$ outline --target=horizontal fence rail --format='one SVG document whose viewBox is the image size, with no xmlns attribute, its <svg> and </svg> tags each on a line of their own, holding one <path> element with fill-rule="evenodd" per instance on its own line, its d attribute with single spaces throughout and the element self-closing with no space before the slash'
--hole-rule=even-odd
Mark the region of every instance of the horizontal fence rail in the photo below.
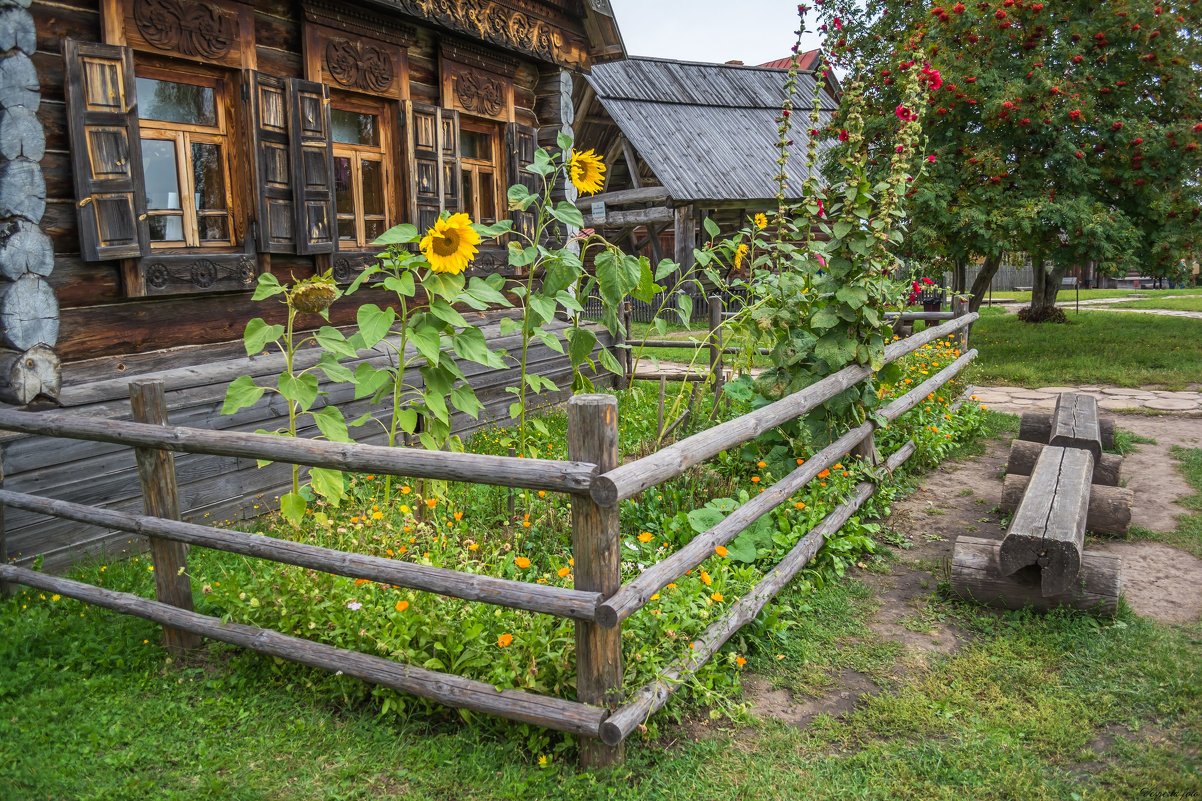
<svg viewBox="0 0 1202 801">
<path fill-rule="evenodd" d="M 28 511 L 129 532 L 283 563 L 339 575 L 459 598 L 588 621 L 594 620 L 601 594 L 479 575 L 385 558 L 345 552 L 309 544 L 211 527 L 180 521 L 132 514 L 50 499 L 0 489 L 0 504 Z"/>
<path fill-rule="evenodd" d="M 280 437 L 264 434 L 178 427 L 75 416 L 45 416 L 38 413 L 0 410 L 0 430 L 197 454 L 257 459 L 347 471 L 575 493 L 588 492 L 597 469 L 595 465 L 568 461 L 516 459 L 508 457 Z"/>
<path fill-rule="evenodd" d="M 849 366 L 806 388 L 740 417 L 701 432 L 636 461 L 630 462 L 594 478 L 591 489 L 593 500 L 602 505 L 614 505 L 643 491 L 680 475 L 688 469 L 726 450 L 743 444 L 778 426 L 800 417 L 872 375 L 873 371 L 868 366 Z M 976 321 L 980 315 L 971 313 L 886 346 L 884 363 L 888 364 L 928 344 L 958 331 Z"/>
<path fill-rule="evenodd" d="M 220 619 L 181 609 L 171 605 L 10 565 L 0 565 L 0 578 L 142 618 L 167 626 L 309 666 L 346 674 L 374 684 L 406 692 L 450 706 L 465 708 L 580 735 L 596 737 L 607 710 L 570 701 L 517 690 L 500 690 L 490 684 L 400 663 L 380 657 L 323 644 L 244 624 L 223 623 Z"/>
<path fill-rule="evenodd" d="M 156 568 L 156 601 L 0 563 L 0 584 L 23 584 L 157 622 L 172 653 L 183 653 L 206 637 L 317 668 L 335 671 L 445 704 L 580 735 L 582 763 L 598 767 L 621 759 L 623 742 L 807 565 L 830 535 L 834 534 L 873 496 L 875 484 L 865 481 L 809 531 L 748 595 L 738 600 L 694 642 L 691 652 L 629 698 L 622 698 L 622 623 L 665 586 L 691 570 L 849 454 L 876 464 L 875 431 L 904 415 L 959 374 L 978 354 L 970 349 L 935 374 L 884 406 L 876 416 L 847 432 L 669 556 L 622 584 L 619 502 L 679 476 L 692 467 L 805 414 L 873 375 L 869 366 L 850 366 L 785 398 L 620 466 L 618 457 L 616 397 L 584 394 L 568 402 L 569 461 L 534 460 L 286 438 L 168 426 L 161 384 L 141 381 L 130 386 L 136 422 L 0 410 L 0 430 L 119 444 L 135 448 L 147 513 L 138 515 L 0 489 L 0 556 L 4 554 L 3 508 L 8 507 L 149 537 Z M 491 577 L 180 521 L 173 452 L 249 458 L 344 470 L 565 492 L 572 496 L 572 551 L 575 562 L 575 590 Z M 383 584 L 567 618 L 576 622 L 576 702 L 493 685 L 196 613 L 186 569 L 186 545 L 199 546 Z M 886 364 L 942 338 L 966 330 L 978 317 L 969 313 L 885 347 Z M 720 393 L 720 354 L 725 350 L 719 329 L 721 303 L 715 298 L 708 310 L 712 329 L 704 343 L 652 341 L 653 345 L 710 350 L 710 368 Z M 900 468 L 916 450 L 911 440 L 882 463 L 890 471 Z"/>
</svg>

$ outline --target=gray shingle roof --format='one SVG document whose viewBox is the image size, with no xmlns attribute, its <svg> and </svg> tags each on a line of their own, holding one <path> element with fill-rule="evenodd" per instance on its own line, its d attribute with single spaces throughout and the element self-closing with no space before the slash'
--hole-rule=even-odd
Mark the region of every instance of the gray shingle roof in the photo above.
<svg viewBox="0 0 1202 801">
<path fill-rule="evenodd" d="M 600 103 L 676 201 L 770 200 L 776 196 L 777 119 L 784 94 L 785 70 L 638 58 L 596 65 L 587 77 Z M 791 195 L 797 194 L 806 175 L 805 154 L 808 138 L 808 109 L 814 95 L 814 75 L 798 75 L 797 109 L 788 164 Z M 825 91 L 821 94 L 822 124 L 828 123 L 837 103 Z"/>
</svg>

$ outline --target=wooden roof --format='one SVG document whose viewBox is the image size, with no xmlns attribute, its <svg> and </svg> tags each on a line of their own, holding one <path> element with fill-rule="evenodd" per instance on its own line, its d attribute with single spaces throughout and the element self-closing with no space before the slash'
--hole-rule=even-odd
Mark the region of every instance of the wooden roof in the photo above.
<svg viewBox="0 0 1202 801">
<path fill-rule="evenodd" d="M 777 196 L 777 127 L 787 71 L 776 69 L 643 58 L 635 58 L 596 65 L 586 78 L 603 108 L 675 201 L 766 201 Z M 806 175 L 805 155 L 808 139 L 808 108 L 816 90 L 813 72 L 798 75 L 797 110 L 788 163 L 791 195 L 798 194 Z M 821 94 L 822 124 L 828 123 L 837 103 L 825 89 Z"/>
</svg>

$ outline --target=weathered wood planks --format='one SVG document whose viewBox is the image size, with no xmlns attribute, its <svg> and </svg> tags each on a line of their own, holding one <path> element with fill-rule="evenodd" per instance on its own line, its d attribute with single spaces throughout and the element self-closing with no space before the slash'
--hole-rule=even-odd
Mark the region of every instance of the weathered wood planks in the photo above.
<svg viewBox="0 0 1202 801">
<path fill-rule="evenodd" d="M 1027 568 L 1009 576 L 1002 575 L 998 566 L 1001 541 L 960 535 L 956 540 L 951 564 L 950 583 L 953 591 L 959 598 L 1005 609 L 1032 608 L 1042 610 L 1065 607 L 1112 617 L 1116 614 L 1122 587 L 1121 559 L 1117 556 L 1091 551 L 1084 551 L 1076 578 L 1058 593 L 1047 595 L 1043 591 L 1041 574 L 1033 568 Z"/>
<path fill-rule="evenodd" d="M 1134 497 L 1133 491 L 1128 488 L 1094 484 L 1091 488 L 1085 525 L 1086 530 L 1094 533 L 1116 535 L 1125 533 L 1129 530 L 1131 521 L 1131 508 Z M 1009 513 L 1018 508 L 1028 486 L 1029 476 L 1007 474 L 1004 479 L 1001 503 L 999 507 L 1002 512 Z"/>
<path fill-rule="evenodd" d="M 1092 454 L 1095 464 L 1099 461 L 1102 454 L 1101 435 L 1097 401 L 1094 397 L 1079 393 L 1061 393 L 1057 398 L 1056 405 L 1051 417 L 1049 443 L 1053 446 L 1087 450 Z"/>
<path fill-rule="evenodd" d="M 1048 444 L 1052 431 L 1052 415 L 1048 412 L 1031 411 L 1022 413 L 1018 439 Z M 1114 438 L 1115 424 L 1113 418 L 1099 418 L 1099 427 L 1101 438 L 1101 446 L 1105 449 L 1113 449 L 1115 444 Z"/>
<path fill-rule="evenodd" d="M 1001 574 L 1008 577 L 1024 567 L 1036 565 L 1041 569 L 1041 586 L 1044 596 L 1060 594 L 1075 580 L 1080 566 L 1093 469 L 1093 458 L 1088 451 L 1072 448 L 1048 447 L 1042 452 L 1000 549 L 998 566 Z"/>
<path fill-rule="evenodd" d="M 1012 443 L 1005 473 L 1021 476 L 1031 475 L 1039 456 L 1047 446 L 1040 443 L 1016 439 Z M 1116 487 L 1120 485 L 1122 457 L 1115 454 L 1102 453 L 1100 458 L 1095 459 L 1092 484 Z"/>
</svg>

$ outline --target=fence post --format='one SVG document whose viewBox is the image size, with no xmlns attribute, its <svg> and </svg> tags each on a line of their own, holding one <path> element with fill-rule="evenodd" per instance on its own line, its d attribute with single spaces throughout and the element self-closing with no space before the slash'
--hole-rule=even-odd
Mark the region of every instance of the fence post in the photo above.
<svg viewBox="0 0 1202 801">
<path fill-rule="evenodd" d="M 709 295 L 709 319 L 710 335 L 709 339 L 710 361 L 710 369 L 715 381 L 714 390 L 715 394 L 714 409 L 716 411 L 721 400 L 724 382 L 723 357 L 724 346 L 722 333 L 723 315 L 723 302 L 719 294 Z"/>
<path fill-rule="evenodd" d="M 619 589 L 621 584 L 620 524 L 618 507 L 600 507 L 586 494 L 572 496 L 572 545 L 574 560 L 575 589 L 600 593 L 607 598 Z M 587 622 L 576 621 L 576 652 L 577 698 L 580 702 L 612 709 L 621 704 L 623 675 L 620 625 L 607 629 Z M 569 459 L 596 464 L 601 474 L 618 467 L 617 399 L 613 395 L 585 394 L 571 398 L 568 405 Z M 609 747 L 599 739 L 582 738 L 580 742 L 580 760 L 583 768 L 597 768 L 621 762 L 624 752 L 623 746 Z"/>
<path fill-rule="evenodd" d="M 149 516 L 175 520 L 180 518 L 174 458 L 170 451 L 153 448 L 141 447 L 134 449 L 143 493 L 145 513 Z M 191 581 L 187 573 L 187 545 L 150 536 L 150 550 L 154 568 L 157 600 L 189 611 L 193 610 Z M 167 414 L 163 381 L 136 381 L 129 384 L 133 421 L 167 426 Z M 195 634 L 164 626 L 163 644 L 173 656 L 180 657 L 201 645 L 201 638 Z"/>
<path fill-rule="evenodd" d="M 969 305 L 968 301 L 961 297 L 956 296 L 952 300 L 952 309 L 954 317 L 958 318 L 969 314 Z M 960 329 L 957 333 L 957 338 L 958 346 L 962 352 L 968 351 L 969 335 L 971 326 L 967 326 Z"/>
</svg>

